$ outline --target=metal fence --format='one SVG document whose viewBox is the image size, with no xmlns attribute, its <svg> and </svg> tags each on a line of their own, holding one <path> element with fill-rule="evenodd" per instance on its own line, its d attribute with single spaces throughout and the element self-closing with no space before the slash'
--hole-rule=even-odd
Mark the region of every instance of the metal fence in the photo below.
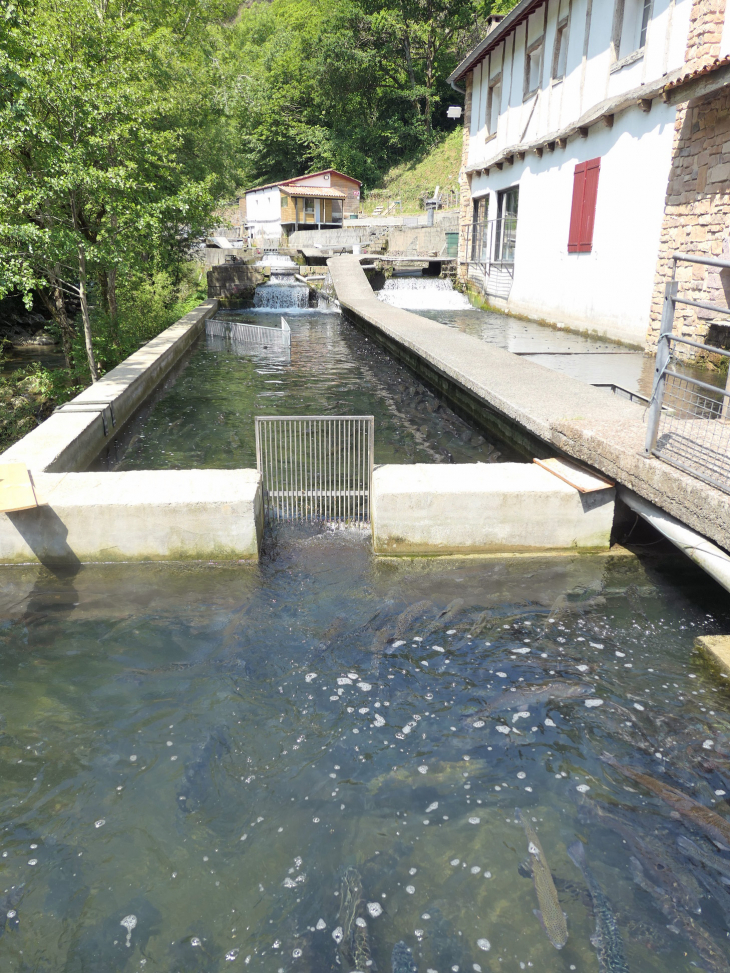
<svg viewBox="0 0 730 973">
<path fill-rule="evenodd" d="M 492 265 L 496 265 L 501 269 L 511 269 L 514 264 L 514 256 L 517 220 L 517 216 L 508 215 L 499 218 L 481 222 L 472 222 L 463 227 L 465 234 L 465 250 L 466 262 L 479 264 L 488 275 Z"/>
<path fill-rule="evenodd" d="M 298 520 L 340 522 L 369 522 L 370 512 L 374 441 L 374 416 L 279 416 L 273 417 L 255 417 L 257 467 L 263 476 L 265 514 L 268 520 Z"/>
<path fill-rule="evenodd" d="M 291 347 L 291 332 L 287 321 L 282 316 L 281 321 L 281 328 L 275 328 L 239 322 L 227 321 L 225 319 L 213 318 L 206 320 L 206 334 L 213 336 L 229 338 L 234 341 L 267 347 Z"/>
<path fill-rule="evenodd" d="M 678 253 L 673 255 L 673 279 L 666 284 L 660 331 L 657 349 L 654 384 L 647 416 L 646 452 L 730 494 L 730 391 L 679 372 L 673 368 L 676 345 L 685 345 L 706 353 L 730 359 L 730 351 L 672 334 L 677 304 L 698 308 L 730 318 L 730 310 L 706 302 L 696 301 L 680 296 L 676 274 L 677 262 L 682 261 L 730 269 L 730 261 Z"/>
</svg>

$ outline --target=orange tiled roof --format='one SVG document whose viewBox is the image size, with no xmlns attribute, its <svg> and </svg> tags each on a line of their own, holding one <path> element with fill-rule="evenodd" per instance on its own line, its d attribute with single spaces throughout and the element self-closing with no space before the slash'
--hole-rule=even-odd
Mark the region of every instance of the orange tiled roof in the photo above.
<svg viewBox="0 0 730 973">
<path fill-rule="evenodd" d="M 345 199 L 346 195 L 343 191 L 331 188 L 323 187 L 316 187 L 292 185 L 285 185 L 281 184 L 280 188 L 282 192 L 290 196 L 324 198 L 341 199 Z"/>
</svg>

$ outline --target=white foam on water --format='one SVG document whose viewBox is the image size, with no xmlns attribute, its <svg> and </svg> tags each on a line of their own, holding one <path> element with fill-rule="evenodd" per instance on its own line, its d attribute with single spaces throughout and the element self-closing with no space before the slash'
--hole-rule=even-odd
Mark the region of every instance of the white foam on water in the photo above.
<svg viewBox="0 0 730 973">
<path fill-rule="evenodd" d="M 480 949 L 484 951 L 488 951 L 491 949 L 491 945 L 488 939 L 484 938 L 477 939 L 477 945 Z"/>
<path fill-rule="evenodd" d="M 377 294 L 378 299 L 387 304 L 400 308 L 416 310 L 469 310 L 474 308 L 466 296 L 455 290 L 451 281 L 447 279 L 420 277 L 396 277 L 388 280 Z"/>
<path fill-rule="evenodd" d="M 383 911 L 382 906 L 377 902 L 368 902 L 367 907 L 368 913 L 374 918 L 375 918 L 381 915 Z"/>
</svg>

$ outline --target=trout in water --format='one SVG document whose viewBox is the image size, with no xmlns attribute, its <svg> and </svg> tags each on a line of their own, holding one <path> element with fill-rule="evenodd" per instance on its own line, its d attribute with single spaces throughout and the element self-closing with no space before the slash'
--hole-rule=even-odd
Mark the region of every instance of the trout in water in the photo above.
<svg viewBox="0 0 730 973">
<path fill-rule="evenodd" d="M 427 628 L 424 633 L 424 637 L 427 637 L 434 632 L 438 626 L 448 623 L 458 612 L 464 606 L 464 599 L 460 598 L 456 598 L 446 606 L 446 607 Z"/>
<path fill-rule="evenodd" d="M 534 911 L 552 944 L 559 950 L 567 943 L 568 933 L 565 915 L 560 906 L 552 875 L 536 833 L 523 815 L 520 809 L 516 808 L 515 812 L 517 819 L 522 825 L 528 841 L 529 860 L 531 865 L 532 875 L 540 909 Z"/>
<path fill-rule="evenodd" d="M 584 845 L 578 840 L 567 848 L 569 857 L 581 871 L 591 895 L 596 928 L 591 940 L 596 949 L 600 973 L 629 973 L 624 954 L 622 941 L 611 906 L 586 862 Z"/>
<path fill-rule="evenodd" d="M 680 836 L 677 840 L 677 844 L 681 851 L 687 856 L 711 869 L 718 871 L 722 877 L 724 884 L 730 884 L 730 861 L 711 854 L 684 836 Z"/>
<path fill-rule="evenodd" d="M 392 973 L 418 973 L 417 967 L 413 959 L 412 950 L 402 941 L 398 941 L 393 948 L 391 957 L 392 967 Z"/>
<path fill-rule="evenodd" d="M 395 638 L 399 639 L 406 635 L 414 620 L 434 607 L 431 602 L 427 600 L 423 600 L 408 607 L 397 617 L 395 628 Z"/>
<path fill-rule="evenodd" d="M 681 815 L 686 818 L 696 827 L 701 830 L 719 847 L 724 850 L 730 850 L 730 823 L 718 814 L 682 792 L 634 768 L 620 764 L 612 755 L 605 753 L 600 758 L 628 778 L 640 784 L 659 797 Z"/>
<path fill-rule="evenodd" d="M 341 898 L 339 918 L 340 924 L 339 929 L 341 934 L 340 951 L 345 962 L 354 964 L 354 968 L 362 973 L 373 968 L 368 940 L 366 920 L 362 917 L 363 907 L 363 896 L 361 876 L 356 868 L 348 868 L 343 877 L 341 888 Z"/>
<path fill-rule="evenodd" d="M 592 686 L 584 683 L 563 681 L 549 681 L 518 689 L 514 693 L 510 690 L 503 691 L 491 698 L 483 708 L 476 713 L 470 715 L 467 719 L 469 723 L 505 710 L 516 709 L 523 710 L 530 706 L 553 700 L 559 701 L 591 695 L 594 691 Z"/>
</svg>

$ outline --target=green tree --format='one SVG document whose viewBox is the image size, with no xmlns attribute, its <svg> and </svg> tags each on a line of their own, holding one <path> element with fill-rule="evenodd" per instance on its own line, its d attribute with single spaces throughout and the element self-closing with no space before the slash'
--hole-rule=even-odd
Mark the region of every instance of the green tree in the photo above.
<svg viewBox="0 0 730 973">
<path fill-rule="evenodd" d="M 33 288 L 41 290 L 61 329 L 66 357 L 70 364 L 72 332 L 63 295 L 71 294 L 79 303 L 91 379 L 97 378 L 90 310 L 90 288 L 115 323 L 118 311 L 117 277 L 149 273 L 176 264 L 188 240 L 210 226 L 218 197 L 227 190 L 225 153 L 229 145 L 225 111 L 219 103 L 217 59 L 200 57 L 221 46 L 213 30 L 231 10 L 230 4 L 131 2 L 120 0 L 44 0 L 8 9 L 0 45 L 0 295 L 17 288 L 28 296 Z"/>
</svg>

